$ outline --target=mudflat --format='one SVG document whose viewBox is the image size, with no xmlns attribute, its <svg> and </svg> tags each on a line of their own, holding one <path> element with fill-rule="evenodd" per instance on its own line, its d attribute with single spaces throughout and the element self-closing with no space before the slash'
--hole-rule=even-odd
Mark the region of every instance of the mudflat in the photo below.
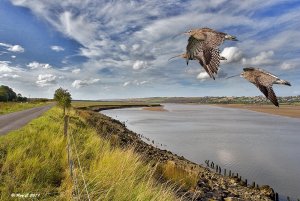
<svg viewBox="0 0 300 201">
<path fill-rule="evenodd" d="M 261 105 L 239 104 L 217 104 L 213 106 L 217 106 L 229 108 L 236 108 L 245 109 L 253 111 L 271 114 L 276 115 L 285 116 L 295 118 L 300 118 L 300 105 L 280 105 L 280 107 L 275 107 L 272 105 Z"/>
<path fill-rule="evenodd" d="M 156 107 L 144 107 L 143 110 L 153 111 L 166 112 L 167 110 L 162 106 L 158 106 Z"/>
</svg>

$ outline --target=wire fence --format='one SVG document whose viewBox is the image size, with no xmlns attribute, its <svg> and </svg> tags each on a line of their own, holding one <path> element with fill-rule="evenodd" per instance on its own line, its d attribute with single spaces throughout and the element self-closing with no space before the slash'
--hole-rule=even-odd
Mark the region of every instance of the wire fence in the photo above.
<svg viewBox="0 0 300 201">
<path fill-rule="evenodd" d="M 85 176 L 84 175 L 83 170 L 79 156 L 77 147 L 73 133 L 74 132 L 70 132 L 69 127 L 69 116 L 66 116 L 65 119 L 64 134 L 67 138 L 67 154 L 68 162 L 70 170 L 70 175 L 73 184 L 72 195 L 73 200 L 83 200 L 83 196 L 82 193 L 85 192 L 86 196 L 86 200 L 91 201 L 90 195 L 88 189 Z M 83 188 L 80 187 L 80 185 L 79 181 L 81 180 L 79 178 L 80 176 L 83 184 Z"/>
</svg>

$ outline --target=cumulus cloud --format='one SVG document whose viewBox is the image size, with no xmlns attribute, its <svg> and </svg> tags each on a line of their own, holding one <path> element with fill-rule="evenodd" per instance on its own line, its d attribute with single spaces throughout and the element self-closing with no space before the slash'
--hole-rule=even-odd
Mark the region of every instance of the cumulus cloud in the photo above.
<svg viewBox="0 0 300 201">
<path fill-rule="evenodd" d="M 241 50 L 237 47 L 227 47 L 221 52 L 221 56 L 225 57 L 226 59 L 226 60 L 222 62 L 226 63 L 230 63 L 239 62 L 242 58 L 243 54 Z"/>
<path fill-rule="evenodd" d="M 18 68 L 20 67 L 12 66 L 10 61 L 0 61 L 0 73 L 13 73 L 11 72 L 17 73 L 22 71 L 22 69 Z"/>
<path fill-rule="evenodd" d="M 204 72 L 200 72 L 197 77 L 197 79 L 201 80 L 202 81 L 207 79 L 210 78 L 209 74 L 208 73 L 203 71 Z"/>
<path fill-rule="evenodd" d="M 52 50 L 58 52 L 64 51 L 64 48 L 60 46 L 55 45 L 50 47 L 51 49 Z"/>
<path fill-rule="evenodd" d="M 37 61 L 34 61 L 30 63 L 26 66 L 29 67 L 31 69 L 35 69 L 39 68 L 48 69 L 53 67 L 49 64 L 36 62 Z"/>
<path fill-rule="evenodd" d="M 253 65 L 255 66 L 264 65 L 272 64 L 276 61 L 272 58 L 274 54 L 274 52 L 272 51 L 262 51 L 264 52 L 260 52 L 257 56 L 250 58 L 244 58 L 242 59 L 242 63 L 245 65 Z"/>
<path fill-rule="evenodd" d="M 96 83 L 100 81 L 100 79 L 92 79 L 88 80 L 76 80 L 72 83 L 72 87 L 76 88 L 77 89 L 81 88 L 82 87 L 88 86 Z"/>
<path fill-rule="evenodd" d="M 5 43 L 0 43 L 0 46 L 6 47 L 7 50 L 11 52 L 22 53 L 26 50 L 20 45 L 13 45 Z"/>
<path fill-rule="evenodd" d="M 23 47 L 19 45 L 14 45 L 6 50 L 9 50 L 7 51 L 16 52 L 24 52 L 25 51 Z"/>
<path fill-rule="evenodd" d="M 133 67 L 134 70 L 138 70 L 143 69 L 148 67 L 148 63 L 149 62 L 145 61 L 138 60 L 134 62 Z"/>
<path fill-rule="evenodd" d="M 41 74 L 39 75 L 38 76 L 38 81 L 37 79 L 36 83 L 39 87 L 43 87 L 51 85 L 56 83 L 56 76 L 51 74 Z"/>
</svg>

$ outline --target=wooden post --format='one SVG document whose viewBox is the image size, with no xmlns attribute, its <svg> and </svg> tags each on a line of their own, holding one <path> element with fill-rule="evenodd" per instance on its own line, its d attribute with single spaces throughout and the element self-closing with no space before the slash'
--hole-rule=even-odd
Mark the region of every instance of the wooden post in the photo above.
<svg viewBox="0 0 300 201">
<path fill-rule="evenodd" d="M 290 197 L 288 195 L 287 197 L 287 201 L 290 201 Z"/>
<path fill-rule="evenodd" d="M 279 197 L 277 191 L 275 194 L 275 201 L 279 201 Z"/>
<path fill-rule="evenodd" d="M 246 182 L 248 182 L 246 178 L 245 180 L 245 184 L 247 187 L 248 183 Z"/>
<path fill-rule="evenodd" d="M 67 137 L 68 127 L 68 123 L 69 117 L 70 116 L 66 115 L 64 117 L 64 136 Z"/>
</svg>

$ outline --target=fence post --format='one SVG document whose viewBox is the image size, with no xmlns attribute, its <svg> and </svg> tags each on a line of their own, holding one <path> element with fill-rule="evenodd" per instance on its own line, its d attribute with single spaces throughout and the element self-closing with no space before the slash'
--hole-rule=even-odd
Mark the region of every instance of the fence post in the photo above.
<svg viewBox="0 0 300 201">
<path fill-rule="evenodd" d="M 64 136 L 67 137 L 68 127 L 68 123 L 69 117 L 70 116 L 66 115 L 64 117 Z"/>
</svg>

